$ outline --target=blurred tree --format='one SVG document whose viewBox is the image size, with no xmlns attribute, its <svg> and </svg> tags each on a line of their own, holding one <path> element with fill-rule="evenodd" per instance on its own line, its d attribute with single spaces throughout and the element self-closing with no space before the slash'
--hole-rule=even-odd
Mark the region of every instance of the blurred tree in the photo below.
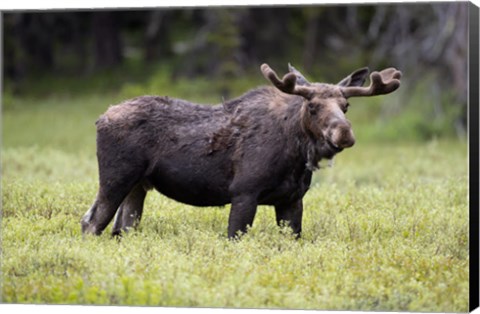
<svg viewBox="0 0 480 314">
<path fill-rule="evenodd" d="M 333 81 L 340 79 L 339 74 L 348 72 L 355 67 L 368 65 L 373 69 L 389 66 L 399 67 L 407 76 L 403 90 L 408 90 L 425 80 L 427 72 L 433 77 L 430 91 L 433 101 L 433 114 L 440 116 L 448 114 L 444 98 L 445 91 L 452 90 L 450 101 L 458 108 L 457 130 L 460 134 L 466 128 L 468 5 L 465 1 L 440 3 L 357 5 L 324 5 L 280 7 L 210 8 L 186 9 L 120 10 L 114 11 L 100 10 L 77 12 L 13 12 L 4 14 L 4 64 L 6 80 L 21 87 L 21 77 L 34 77 L 39 73 L 63 74 L 80 73 L 93 74 L 98 70 L 120 67 L 126 61 L 135 60 L 137 65 L 150 67 L 154 64 L 168 65 L 174 77 L 183 76 L 189 78 L 200 75 L 221 78 L 225 82 L 231 77 L 244 74 L 244 69 L 253 68 L 257 69 L 260 63 L 266 62 L 283 69 L 288 61 L 303 67 L 309 75 L 320 80 Z M 221 92 L 227 97 L 228 92 L 227 83 Z M 400 101 L 397 106 L 404 106 Z"/>
<path fill-rule="evenodd" d="M 248 67 L 254 65 L 256 68 L 260 63 L 267 62 L 272 63 L 280 61 L 286 64 L 285 58 L 288 58 L 289 54 L 294 50 L 298 51 L 299 46 L 292 42 L 292 34 L 289 28 L 289 23 L 294 13 L 301 8 L 269 7 L 255 7 L 253 8 L 244 9 L 242 15 L 238 22 L 239 31 L 242 39 L 238 48 L 241 50 L 243 58 L 242 64 Z"/>
<path fill-rule="evenodd" d="M 11 35 L 16 33 L 18 27 L 17 26 L 19 23 L 20 15 L 5 15 L 3 18 L 3 32 L 5 36 L 2 37 L 4 38 L 3 45 L 4 77 L 12 81 L 12 88 L 16 89 L 17 82 L 18 82 L 24 71 L 23 61 L 21 63 L 21 59 L 25 58 L 24 54 L 20 46 L 20 44 L 16 36 Z"/>
<path fill-rule="evenodd" d="M 317 9 L 304 9 L 303 12 L 305 14 L 306 22 L 305 32 L 304 39 L 303 64 L 304 68 L 310 69 L 314 66 L 318 53 L 318 39 L 320 31 L 321 31 L 320 26 L 321 11 Z"/>
<path fill-rule="evenodd" d="M 11 57 L 6 64 L 6 74 L 18 80 L 24 77 L 29 72 L 36 72 L 53 69 L 54 65 L 53 39 L 51 35 L 54 29 L 54 19 L 52 15 L 48 14 L 17 14 L 5 17 L 5 37 L 4 41 L 5 47 L 5 55 Z M 15 34 L 11 37 L 7 35 Z"/>
<path fill-rule="evenodd" d="M 148 13 L 148 19 L 145 26 L 145 48 L 144 57 L 146 62 L 150 62 L 166 58 L 171 57 L 171 44 L 170 33 L 168 30 L 168 26 L 171 22 L 171 16 L 170 11 L 162 10 L 155 10 Z"/>
<path fill-rule="evenodd" d="M 211 63 L 211 70 L 217 77 L 222 78 L 221 91 L 222 96 L 226 98 L 230 98 L 230 91 L 228 83 L 228 79 L 239 75 L 240 71 L 239 62 L 241 52 L 239 50 L 241 40 L 237 24 L 241 11 L 228 9 L 219 9 L 217 10 L 208 10 L 204 11 L 210 27 L 209 34 L 207 38 L 208 42 L 208 47 Z"/>
<path fill-rule="evenodd" d="M 92 18 L 92 30 L 94 45 L 95 68 L 98 69 L 111 68 L 120 65 L 123 59 L 122 50 L 122 45 L 120 35 L 120 28 L 117 22 L 117 15 L 111 11 L 94 11 Z"/>
<path fill-rule="evenodd" d="M 455 123 L 459 135 L 466 133 L 466 124 L 468 72 L 467 62 L 468 40 L 468 2 L 449 2 L 447 3 L 407 4 L 392 4 L 369 6 L 348 6 L 327 9 L 328 15 L 315 17 L 310 11 L 307 16 L 308 24 L 315 25 L 320 23 L 321 37 L 316 39 L 317 46 L 321 47 L 322 64 L 318 64 L 310 57 L 311 53 L 306 54 L 304 64 L 308 67 L 315 65 L 328 69 L 329 63 L 339 68 L 345 65 L 345 71 L 352 67 L 365 64 L 374 69 L 389 66 L 397 66 L 409 77 L 404 82 L 403 90 L 412 90 L 425 79 L 428 72 L 434 76 L 430 88 L 433 118 L 443 118 L 447 114 L 445 100 L 441 98 L 445 92 L 451 90 L 454 98 L 449 100 L 456 105 L 459 113 Z M 305 53 L 313 49 L 306 44 Z M 326 23 L 315 21 L 322 18 Z M 408 92 L 403 96 L 408 98 Z M 310 32 L 310 37 L 315 32 Z M 385 110 L 391 110 L 392 106 Z"/>
<path fill-rule="evenodd" d="M 72 73 L 76 75 L 81 74 L 88 74 L 88 71 L 91 71 L 90 62 L 90 51 L 89 47 L 90 39 L 90 12 L 59 12 L 54 14 L 55 23 L 54 32 L 50 34 L 54 43 L 53 52 L 55 55 L 55 72 L 62 74 Z"/>
</svg>

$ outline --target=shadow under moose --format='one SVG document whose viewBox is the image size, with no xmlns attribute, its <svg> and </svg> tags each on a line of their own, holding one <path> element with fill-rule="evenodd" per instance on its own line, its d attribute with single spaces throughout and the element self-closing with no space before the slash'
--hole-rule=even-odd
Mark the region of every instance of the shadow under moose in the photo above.
<svg viewBox="0 0 480 314">
<path fill-rule="evenodd" d="M 164 195 L 180 202 L 196 206 L 221 206 L 231 203 L 228 225 L 228 237 L 233 238 L 244 232 L 252 225 L 258 205 L 274 205 L 278 225 L 285 221 L 299 238 L 302 230 L 303 198 L 310 186 L 312 175 L 322 159 L 331 159 L 339 152 L 354 145 L 355 139 L 350 122 L 346 118 L 350 97 L 379 95 L 394 92 L 400 85 L 401 72 L 393 68 L 370 73 L 370 86 L 362 87 L 369 73 L 368 68 L 359 69 L 336 84 L 311 83 L 298 71 L 289 64 L 289 71 L 281 80 L 267 64 L 263 64 L 260 71 L 273 85 L 251 90 L 239 97 L 214 106 L 202 105 L 179 99 L 155 96 L 141 96 L 110 107 L 97 121 L 97 154 L 99 170 L 99 189 L 95 202 L 81 220 L 82 233 L 99 235 L 115 217 L 112 234 L 117 235 L 136 227 L 140 221 L 147 192 L 154 188 Z"/>
</svg>

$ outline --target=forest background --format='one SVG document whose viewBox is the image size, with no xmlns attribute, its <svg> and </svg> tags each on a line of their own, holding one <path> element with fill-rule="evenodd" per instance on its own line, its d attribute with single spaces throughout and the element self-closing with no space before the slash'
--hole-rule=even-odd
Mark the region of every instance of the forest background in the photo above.
<svg viewBox="0 0 480 314">
<path fill-rule="evenodd" d="M 469 5 L 466 1 L 406 4 L 324 5 L 277 6 L 19 11 L 2 11 L 3 53 L 1 178 L 2 200 L 1 303 L 129 305 L 403 311 L 465 312 L 468 308 L 469 280 L 468 159 L 468 25 Z M 336 83 L 357 68 L 368 66 L 372 71 L 393 66 L 403 71 L 402 86 L 391 95 L 352 99 L 348 115 L 357 138 L 355 146 L 336 157 L 334 167 L 317 170 L 305 199 L 303 239 L 295 241 L 286 228 L 277 228 L 271 208 L 259 208 L 252 230 L 236 244 L 226 239 L 228 208 L 196 208 L 172 201 L 156 193 L 149 193 L 141 226 L 118 242 L 108 236 L 82 238 L 79 220 L 92 204 L 99 183 L 95 153 L 95 121 L 109 106 L 143 94 L 165 95 L 213 105 L 268 83 L 258 70 L 266 62 L 282 76 L 290 62 L 311 81 Z"/>
<path fill-rule="evenodd" d="M 383 129 L 399 126 L 391 123 L 402 113 L 402 130 L 377 133 L 376 137 L 423 139 L 446 135 L 465 137 L 467 117 L 467 64 L 468 6 L 464 3 L 445 3 L 311 6 L 161 9 L 112 10 L 10 13 L 4 14 L 4 110 L 11 105 L 10 97 L 30 95 L 36 97 L 48 94 L 83 94 L 95 91 L 117 91 L 123 96 L 134 96 L 146 92 L 163 93 L 182 98 L 198 95 L 197 90 L 209 101 L 220 102 L 221 96 L 229 98 L 255 86 L 246 82 L 266 84 L 259 73 L 259 65 L 265 61 L 282 74 L 288 61 L 301 70 L 313 81 L 336 82 L 358 67 L 369 66 L 372 70 L 394 65 L 405 73 L 400 98 L 393 104 L 383 107 L 379 115 L 372 106 L 372 117 Z M 187 84 L 193 80 L 201 84 Z"/>
</svg>

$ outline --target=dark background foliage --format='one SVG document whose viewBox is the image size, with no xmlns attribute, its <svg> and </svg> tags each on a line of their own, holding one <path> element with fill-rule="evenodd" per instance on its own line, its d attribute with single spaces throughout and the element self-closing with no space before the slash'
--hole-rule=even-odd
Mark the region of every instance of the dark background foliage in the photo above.
<svg viewBox="0 0 480 314">
<path fill-rule="evenodd" d="M 229 98 L 236 90 L 232 88 L 235 79 L 259 77 L 258 66 L 266 61 L 283 74 L 287 62 L 291 62 L 313 80 L 335 82 L 356 68 L 368 65 L 372 70 L 393 65 L 404 72 L 401 98 L 393 105 L 379 114 L 386 119 L 406 111 L 415 94 L 414 103 L 424 108 L 418 114 L 429 123 L 417 126 L 425 138 L 446 134 L 464 136 L 467 122 L 467 72 L 468 2 L 410 4 L 281 6 L 188 8 L 167 8 L 124 10 L 49 11 L 39 12 L 8 12 L 3 15 L 4 32 L 4 90 L 7 96 L 46 94 L 69 88 L 59 83 L 74 78 L 83 93 L 91 88 L 120 90 L 127 84 L 146 84 L 150 78 L 161 71 L 168 82 L 201 79 L 211 82 L 212 91 Z M 433 120 L 440 121 L 440 127 L 431 128 L 429 124 Z"/>
</svg>

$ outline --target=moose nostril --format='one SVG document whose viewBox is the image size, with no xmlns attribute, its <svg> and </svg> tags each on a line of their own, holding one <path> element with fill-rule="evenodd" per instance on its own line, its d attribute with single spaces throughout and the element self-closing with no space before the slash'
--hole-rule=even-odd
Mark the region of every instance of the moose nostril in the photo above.
<svg viewBox="0 0 480 314">
<path fill-rule="evenodd" d="M 345 138 L 341 145 L 342 148 L 347 148 L 352 147 L 355 143 L 355 139 L 352 137 L 348 137 L 350 138 Z"/>
<path fill-rule="evenodd" d="M 330 138 L 330 142 L 335 146 L 342 149 L 352 147 L 355 143 L 355 139 L 352 130 L 348 127 L 339 127 L 331 131 Z"/>
</svg>

